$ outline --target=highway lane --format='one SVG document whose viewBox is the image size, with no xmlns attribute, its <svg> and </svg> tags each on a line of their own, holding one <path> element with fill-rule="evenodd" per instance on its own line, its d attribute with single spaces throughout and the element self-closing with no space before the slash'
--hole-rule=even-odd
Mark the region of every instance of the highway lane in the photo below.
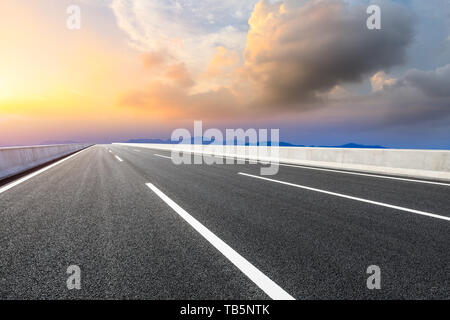
<svg viewBox="0 0 450 320">
<path fill-rule="evenodd" d="M 250 165 L 190 165 L 174 166 L 168 158 L 154 157 L 154 154 L 170 156 L 170 152 L 143 149 L 139 153 L 129 147 L 118 147 L 114 150 L 141 174 L 156 182 L 179 204 L 197 217 L 232 246 L 238 247 L 239 251 L 267 273 L 286 290 L 298 298 L 395 298 L 448 296 L 449 281 L 448 222 L 394 210 L 333 197 L 238 176 L 237 173 L 243 171 L 258 174 L 260 166 Z M 379 194 L 374 200 L 383 201 L 385 195 L 392 204 L 409 206 L 403 197 L 410 197 L 413 205 L 420 203 L 429 188 L 433 189 L 438 213 L 445 215 L 449 204 L 448 187 L 407 183 L 399 181 L 371 178 L 366 184 L 374 188 L 371 195 Z M 357 180 L 370 178 L 286 167 L 281 167 L 276 179 L 290 177 L 291 181 L 311 184 L 315 181 L 324 180 L 323 188 L 338 192 L 349 191 L 338 188 L 350 184 L 348 179 Z M 385 272 L 385 286 L 381 293 L 368 291 L 365 286 L 365 268 L 376 261 Z M 354 195 L 363 196 L 368 188 L 361 191 L 354 187 Z M 433 289 L 423 290 L 424 286 Z"/>
<path fill-rule="evenodd" d="M 186 227 L 180 219 L 145 186 L 146 179 L 136 174 L 129 166 L 123 165 L 103 147 L 95 146 L 84 151 L 75 157 L 5 192 L 0 195 L 0 280 L 0 297 L 4 299 L 67 299 L 76 298 L 113 299 L 130 298 L 153 299 L 247 299 L 251 298 L 268 299 L 263 292 L 230 264 L 224 257 L 208 244 L 192 229 Z M 82 289 L 71 291 L 66 289 L 67 267 L 72 264 L 79 265 L 82 270 Z"/>
<path fill-rule="evenodd" d="M 344 171 L 334 170 L 331 172 L 323 172 L 321 168 L 308 167 L 308 170 L 301 166 L 280 164 L 280 169 L 277 175 L 271 178 L 293 183 L 297 183 L 311 187 L 327 190 L 388 203 L 432 212 L 450 217 L 450 206 L 449 191 L 450 183 L 438 181 L 436 185 L 432 184 L 388 179 L 391 177 L 383 175 L 383 179 L 369 176 L 348 174 Z M 141 151 L 136 151 L 136 148 L 122 147 L 125 150 L 132 152 L 142 152 L 148 156 L 156 155 L 167 157 L 171 155 L 169 151 L 141 148 Z M 260 175 L 260 166 L 249 165 L 244 167 L 234 166 L 234 167 L 240 170 L 233 170 L 236 174 L 241 170 L 254 175 Z M 225 166 L 225 168 L 234 168 L 231 166 Z M 422 181 L 431 182 L 426 180 L 416 180 Z M 438 185 L 442 183 L 447 186 Z"/>
<path fill-rule="evenodd" d="M 204 239 L 145 184 L 150 182 L 287 292 L 297 299 L 354 298 L 450 298 L 449 261 L 449 221 L 432 218 L 241 176 L 239 172 L 259 175 L 259 165 L 172 165 L 169 152 L 115 145 L 93 147 L 52 169 L 0 195 L 1 275 L 0 294 L 4 297 L 41 297 L 147 298 L 151 299 L 166 298 L 269 298 L 266 294 Z M 448 216 L 450 205 L 448 187 L 281 166 L 279 174 L 270 178 L 351 195 Z M 68 291 L 65 287 L 65 266 L 77 262 L 83 267 L 83 289 L 78 292 Z M 366 288 L 366 268 L 373 264 L 379 265 L 382 272 L 382 290 L 373 291 Z"/>
</svg>

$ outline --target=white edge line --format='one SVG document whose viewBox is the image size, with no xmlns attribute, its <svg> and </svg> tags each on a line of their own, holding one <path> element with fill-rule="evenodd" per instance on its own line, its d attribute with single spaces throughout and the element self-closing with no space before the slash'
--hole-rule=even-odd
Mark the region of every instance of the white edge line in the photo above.
<svg viewBox="0 0 450 320">
<path fill-rule="evenodd" d="M 275 300 L 295 300 L 292 296 L 285 291 L 253 265 L 203 225 L 183 209 L 151 183 L 145 184 L 156 194 L 201 235 L 227 258 L 231 262 L 271 298 Z"/>
<path fill-rule="evenodd" d="M 123 161 L 119 156 L 115 155 L 115 157 L 119 162 L 123 162 Z"/>
<path fill-rule="evenodd" d="M 397 180 L 411 182 L 423 183 L 430 184 L 446 186 L 450 186 L 450 184 L 448 183 L 438 182 L 423 180 L 412 179 L 408 178 L 404 178 L 389 176 L 378 175 L 376 174 L 364 173 L 345 171 L 338 170 L 332 169 L 321 168 L 298 165 L 282 164 L 281 163 L 278 165 L 282 166 L 291 167 L 296 167 L 311 170 L 316 170 L 329 172 L 333 172 L 345 174 L 356 175 L 372 177 L 379 178 Z"/>
<path fill-rule="evenodd" d="M 390 208 L 394 209 L 408 212 L 439 219 L 450 221 L 450 217 L 443 216 L 422 211 L 407 208 L 374 201 L 347 195 L 328 191 L 314 188 L 291 183 L 273 179 L 263 177 L 249 174 L 241 172 L 237 174 L 241 175 L 282 184 L 290 186 L 304 189 L 340 197 L 358 201 Z"/>
<path fill-rule="evenodd" d="M 368 173 L 356 172 L 341 170 L 322 168 L 299 165 L 294 164 L 278 163 L 279 166 L 292 167 L 302 168 L 304 169 L 331 172 L 339 173 L 344 174 L 357 175 L 378 178 L 395 180 L 409 182 L 430 184 L 437 185 L 446 186 L 450 186 L 450 183 L 422 180 L 389 176 L 380 175 Z M 255 164 L 259 163 L 265 165 L 270 164 L 270 161 L 258 160 L 251 159 L 239 157 L 233 157 L 220 155 L 216 155 L 204 154 L 196 152 L 190 151 L 179 151 L 182 152 L 191 153 L 195 155 L 204 155 L 225 158 L 225 159 L 244 160 L 249 160 L 249 163 Z"/>
<path fill-rule="evenodd" d="M 85 148 L 85 149 L 78 151 L 75 153 L 67 157 L 56 162 L 41 169 L 23 177 L 6 185 L 2 187 L 0 187 L 0 194 L 24 182 L 48 170 L 62 163 L 63 162 L 68 160 L 76 156 L 82 152 L 88 149 L 89 148 Z"/>
<path fill-rule="evenodd" d="M 163 158 L 172 159 L 172 157 L 162 155 L 158 154 L 153 154 L 156 156 Z"/>
</svg>

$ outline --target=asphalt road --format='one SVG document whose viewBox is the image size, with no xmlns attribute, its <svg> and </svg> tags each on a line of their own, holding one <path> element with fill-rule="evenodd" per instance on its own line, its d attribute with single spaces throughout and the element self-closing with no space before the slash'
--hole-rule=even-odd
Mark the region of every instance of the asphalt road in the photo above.
<svg viewBox="0 0 450 320">
<path fill-rule="evenodd" d="M 97 145 L 89 148 L 10 188 L 0 187 L 0 299 L 263 299 L 292 297 L 296 299 L 450 299 L 450 185 L 424 183 L 282 165 L 277 175 L 260 179 L 260 164 L 208 165 L 174 165 L 166 151 L 115 145 Z M 68 290 L 66 270 L 71 264 L 81 267 L 81 290 Z M 369 265 L 379 266 L 381 273 L 381 290 L 369 290 L 366 285 Z"/>
</svg>

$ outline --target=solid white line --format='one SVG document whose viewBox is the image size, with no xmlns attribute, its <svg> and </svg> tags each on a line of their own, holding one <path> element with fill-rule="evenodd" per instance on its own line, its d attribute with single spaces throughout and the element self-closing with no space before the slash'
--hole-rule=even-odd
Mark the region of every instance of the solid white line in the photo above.
<svg viewBox="0 0 450 320">
<path fill-rule="evenodd" d="M 62 163 L 63 162 L 68 160 L 86 150 L 87 149 L 84 149 L 70 156 L 56 162 L 50 165 L 30 174 L 21 178 L 2 187 L 0 187 L 0 194 L 24 182 L 48 170 Z"/>
<path fill-rule="evenodd" d="M 320 171 L 333 172 L 346 174 L 355 175 L 365 176 L 379 178 L 397 180 L 411 182 L 423 183 L 430 184 L 446 186 L 450 186 L 450 184 L 446 183 L 430 181 L 413 179 L 388 176 L 378 175 L 374 174 L 344 171 L 332 169 L 319 168 L 315 167 L 311 167 L 299 165 L 279 164 L 281 166 L 292 167 L 296 167 L 311 170 L 316 170 Z"/>
<path fill-rule="evenodd" d="M 153 154 L 156 156 L 169 159 L 172 159 L 172 157 L 161 155 L 157 154 Z"/>
<path fill-rule="evenodd" d="M 119 156 L 115 155 L 115 157 L 119 162 L 123 162 L 123 161 Z"/>
<path fill-rule="evenodd" d="M 292 167 L 303 168 L 303 169 L 323 171 L 354 175 L 357 175 L 377 178 L 388 179 L 409 182 L 430 184 L 437 185 L 446 186 L 450 186 L 450 183 L 429 181 L 425 180 L 421 180 L 408 178 L 404 178 L 391 176 L 387 176 L 374 174 L 357 172 L 339 170 L 305 166 L 292 164 L 278 163 L 279 166 Z M 238 158 L 234 157 L 215 155 L 217 157 L 235 159 L 245 160 L 249 158 L 238 157 Z M 254 161 L 266 165 L 270 164 L 270 162 L 261 160 L 253 160 L 253 159 L 249 161 Z M 191 151 L 184 151 L 182 152 L 192 153 L 196 154 L 201 155 L 200 153 L 195 153 Z"/>
<path fill-rule="evenodd" d="M 156 194 L 201 235 L 227 258 L 231 262 L 271 298 L 275 300 L 295 300 L 295 299 L 248 261 L 203 225 L 183 209 L 151 183 L 145 184 Z"/>
<path fill-rule="evenodd" d="M 190 152 L 191 151 L 188 151 L 186 152 L 191 153 L 198 156 L 203 156 L 216 157 L 226 159 L 230 159 L 236 161 L 248 161 L 248 163 L 253 164 L 258 164 L 260 161 L 261 163 L 262 164 L 269 164 L 269 162 L 264 162 L 262 161 L 245 158 L 239 157 L 234 157 L 218 155 L 206 154 Z M 225 164 L 227 164 L 226 162 Z"/>
<path fill-rule="evenodd" d="M 337 193 L 319 189 L 309 187 L 287 182 L 282 181 L 249 174 L 240 172 L 237 174 L 241 175 L 282 184 L 295 187 L 326 194 L 344 198 L 372 204 L 399 210 L 417 214 L 420 215 L 431 217 L 448 221 L 450 221 L 450 217 L 443 216 L 422 211 L 407 208 L 388 204 L 380 202 L 365 199 Z"/>
</svg>

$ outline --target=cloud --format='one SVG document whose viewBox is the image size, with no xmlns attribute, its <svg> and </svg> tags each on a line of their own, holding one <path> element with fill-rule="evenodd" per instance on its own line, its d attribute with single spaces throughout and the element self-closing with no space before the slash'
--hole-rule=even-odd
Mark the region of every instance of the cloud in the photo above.
<svg viewBox="0 0 450 320">
<path fill-rule="evenodd" d="M 430 71 L 411 70 L 395 78 L 388 75 L 391 68 L 402 65 L 405 61 L 406 52 L 414 36 L 411 15 L 404 7 L 382 2 L 382 31 L 373 31 L 366 28 L 366 7 L 343 0 L 288 1 L 276 2 L 261 0 L 256 5 L 249 21 L 249 31 L 240 57 L 237 51 L 221 45 L 215 46 L 210 59 L 202 61 L 204 73 L 191 72 L 189 63 L 178 56 L 161 61 L 159 53 L 145 54 L 149 67 L 158 66 L 159 78 L 142 88 L 125 93 L 120 100 L 121 105 L 147 111 L 152 114 L 164 117 L 169 115 L 178 119 L 212 118 L 231 119 L 236 116 L 269 118 L 281 114 L 288 114 L 294 119 L 298 119 L 301 111 L 312 119 L 316 113 L 318 123 L 326 117 L 346 121 L 358 119 L 360 125 L 369 124 L 375 127 L 423 122 L 446 117 L 449 113 L 448 89 L 450 77 L 450 67 L 446 66 Z M 352 92 L 347 89 L 346 84 L 371 82 L 372 92 Z M 205 90 L 197 90 L 202 81 L 208 84 Z"/>
<path fill-rule="evenodd" d="M 166 55 L 162 52 L 158 51 L 159 52 L 149 52 L 142 55 L 142 61 L 143 65 L 147 70 L 151 70 L 156 68 L 159 67 L 165 63 L 166 59 Z"/>
<path fill-rule="evenodd" d="M 211 0 L 195 4 L 189 1 L 172 1 L 114 0 L 111 5 L 120 28 L 125 31 L 133 45 L 141 50 L 153 52 L 166 52 L 174 64 L 183 63 L 186 72 L 192 75 L 191 81 L 184 77 L 184 86 L 193 86 L 196 82 L 196 92 L 205 92 L 222 87 L 234 93 L 244 108 L 253 106 L 263 109 L 272 108 L 277 110 L 291 108 L 300 110 L 315 107 L 314 103 L 325 93 L 345 83 L 361 81 L 365 76 L 403 63 L 407 46 L 413 38 L 412 20 L 403 7 L 383 2 L 383 31 L 373 31 L 366 28 L 366 7 L 342 0 L 280 1 L 259 0 L 251 11 L 251 6 L 255 1 L 244 4 L 236 0 L 218 3 Z M 144 64 L 150 68 L 161 63 L 160 54 L 145 54 Z M 247 24 L 244 13 L 251 15 Z M 239 51 L 243 57 L 243 64 L 240 65 Z"/>
<path fill-rule="evenodd" d="M 211 78 L 219 76 L 228 71 L 229 72 L 231 67 L 236 66 L 240 61 L 238 56 L 236 52 L 230 51 L 220 45 L 216 50 L 216 54 L 210 62 L 206 71 L 207 78 Z"/>
<path fill-rule="evenodd" d="M 428 96 L 433 97 L 450 97 L 450 64 L 448 64 L 435 70 L 429 71 L 411 70 L 407 72 L 403 80 L 408 84 L 420 90 Z"/>
<path fill-rule="evenodd" d="M 125 32 L 132 46 L 143 52 L 164 50 L 176 60 L 184 62 L 189 70 L 196 72 L 202 72 L 206 69 L 205 61 L 210 61 L 215 54 L 216 47 L 221 46 L 239 52 L 243 50 L 248 27 L 247 21 L 256 0 L 243 1 L 237 0 L 218 1 L 214 0 L 193 1 L 185 0 L 113 0 L 110 6 L 116 18 L 119 28 Z"/>
<path fill-rule="evenodd" d="M 219 114 L 222 119 L 226 118 L 231 120 L 239 111 L 237 108 L 238 104 L 235 99 L 235 96 L 228 90 L 224 88 L 209 91 L 205 93 L 191 94 L 184 88 L 176 84 L 170 84 L 157 82 L 153 82 L 143 90 L 139 90 L 128 92 L 121 97 L 118 104 L 123 107 L 130 107 L 140 109 L 157 118 L 182 119 L 216 119 Z"/>
<path fill-rule="evenodd" d="M 250 26 L 245 53 L 245 69 L 246 73 L 255 86 L 259 103 L 269 103 L 275 108 L 287 107 L 303 108 L 316 99 L 319 93 L 327 91 L 343 83 L 360 81 L 368 74 L 402 64 L 405 60 L 406 50 L 414 35 L 412 21 L 405 8 L 384 1 L 382 7 L 382 30 L 373 31 L 366 28 L 366 7 L 361 5 L 351 5 L 343 1 L 328 0 L 300 1 L 287 1 L 272 3 L 266 0 L 261 0 L 256 5 L 249 22 Z"/>
<path fill-rule="evenodd" d="M 166 73 L 166 77 L 171 80 L 175 82 L 178 86 L 183 87 L 189 87 L 195 84 L 194 83 L 194 82 L 190 76 L 189 73 L 186 68 L 184 63 L 180 63 L 169 66 L 168 69 Z"/>
<path fill-rule="evenodd" d="M 370 78 L 370 82 L 372 87 L 372 91 L 374 92 L 378 91 L 383 90 L 384 87 L 392 86 L 396 84 L 398 80 L 394 78 L 390 78 L 384 71 L 379 71 Z"/>
<path fill-rule="evenodd" d="M 347 109 L 349 114 L 354 115 L 360 123 L 379 128 L 403 126 L 407 127 L 421 123 L 446 122 L 448 126 L 450 115 L 450 94 L 448 88 L 450 88 L 450 65 L 446 65 L 430 71 L 408 70 L 405 75 L 398 79 L 389 78 L 384 72 L 379 72 L 371 78 L 373 90 L 371 94 L 367 95 L 347 97 L 328 107 L 328 113 L 331 109 L 338 114 Z M 348 120 L 352 117 L 346 116 L 341 118 Z"/>
</svg>

